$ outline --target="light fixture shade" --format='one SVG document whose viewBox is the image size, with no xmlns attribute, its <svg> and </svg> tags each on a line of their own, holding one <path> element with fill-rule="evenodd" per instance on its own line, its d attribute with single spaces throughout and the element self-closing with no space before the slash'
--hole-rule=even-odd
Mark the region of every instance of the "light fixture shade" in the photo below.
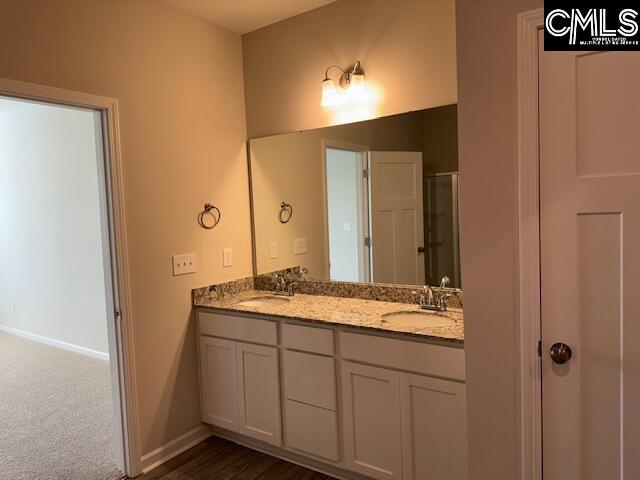
<svg viewBox="0 0 640 480">
<path fill-rule="evenodd" d="M 353 73 L 350 78 L 350 82 L 351 88 L 355 88 L 356 89 L 361 88 L 363 87 L 365 82 L 365 78 L 364 74 L 358 73 Z"/>
<path fill-rule="evenodd" d="M 334 81 L 326 77 L 322 84 L 322 93 L 321 106 L 326 107 L 330 107 L 336 105 L 338 102 L 338 94 Z"/>
</svg>

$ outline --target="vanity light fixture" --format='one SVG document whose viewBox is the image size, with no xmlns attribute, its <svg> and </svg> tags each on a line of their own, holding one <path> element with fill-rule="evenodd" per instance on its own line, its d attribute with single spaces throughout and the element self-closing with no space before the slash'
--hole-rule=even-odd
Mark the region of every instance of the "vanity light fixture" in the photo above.
<svg viewBox="0 0 640 480">
<path fill-rule="evenodd" d="M 321 106 L 326 107 L 334 106 L 338 103 L 340 96 L 336 84 L 329 76 L 329 70 L 334 69 L 338 69 L 341 73 L 338 85 L 344 90 L 351 90 L 355 92 L 362 89 L 364 85 L 365 77 L 364 72 L 361 67 L 360 61 L 356 61 L 354 65 L 351 69 L 345 70 L 337 66 L 331 66 L 326 69 L 325 73 L 325 77 L 322 83 L 322 93 Z"/>
</svg>

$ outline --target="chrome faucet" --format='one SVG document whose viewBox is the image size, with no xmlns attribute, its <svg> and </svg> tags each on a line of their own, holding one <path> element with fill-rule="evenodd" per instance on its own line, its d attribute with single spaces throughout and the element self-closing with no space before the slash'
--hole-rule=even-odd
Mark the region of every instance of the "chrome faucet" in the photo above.
<svg viewBox="0 0 640 480">
<path fill-rule="evenodd" d="M 287 284 L 285 279 L 284 276 L 279 274 L 275 274 L 273 277 L 274 283 L 274 293 L 279 294 L 286 294 L 287 290 Z"/>
<path fill-rule="evenodd" d="M 299 281 L 305 280 L 308 272 L 307 268 L 302 268 L 299 273 L 290 272 L 283 275 L 281 274 L 276 274 L 273 276 L 274 286 L 274 295 L 294 296 L 295 292 L 295 288 L 299 285 Z"/>
<path fill-rule="evenodd" d="M 451 295 L 443 290 L 450 282 L 449 276 L 445 276 L 441 279 L 440 290 L 434 292 L 433 288 L 427 285 L 423 286 L 420 294 L 418 298 L 419 308 L 424 310 L 441 311 L 447 311 L 447 306 L 446 302 Z"/>
</svg>

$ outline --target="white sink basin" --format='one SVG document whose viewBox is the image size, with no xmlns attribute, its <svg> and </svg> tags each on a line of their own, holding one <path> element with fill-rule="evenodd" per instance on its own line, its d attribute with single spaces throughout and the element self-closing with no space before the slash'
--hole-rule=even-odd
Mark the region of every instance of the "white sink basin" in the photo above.
<svg viewBox="0 0 640 480">
<path fill-rule="evenodd" d="M 275 306 L 282 305 L 286 304 L 290 302 L 290 298 L 286 297 L 266 296 L 259 297 L 254 297 L 237 303 L 240 306 L 254 307 L 269 306 Z"/>
<path fill-rule="evenodd" d="M 383 322 L 396 326 L 407 327 L 440 327 L 449 326 L 455 324 L 455 320 L 441 313 L 416 311 L 402 311 L 385 314 L 383 316 Z"/>
</svg>

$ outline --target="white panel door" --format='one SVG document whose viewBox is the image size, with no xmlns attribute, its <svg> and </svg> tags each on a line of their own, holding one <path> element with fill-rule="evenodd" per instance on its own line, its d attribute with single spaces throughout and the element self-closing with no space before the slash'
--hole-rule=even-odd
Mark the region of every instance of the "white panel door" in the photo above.
<svg viewBox="0 0 640 480">
<path fill-rule="evenodd" d="M 238 386 L 239 398 L 239 422 L 242 433 L 275 445 L 281 446 L 281 414 L 277 348 L 241 343 L 237 343 Z"/>
<path fill-rule="evenodd" d="M 390 370 L 362 365 L 344 361 L 341 363 L 342 373 L 342 385 L 345 462 L 347 468 L 379 480 L 402 479 L 400 399 L 399 401 L 399 373 Z"/>
<path fill-rule="evenodd" d="M 465 384 L 461 383 L 417 375 L 402 374 L 400 381 L 402 425 L 403 480 L 467 480 L 466 431 L 466 411 Z"/>
<path fill-rule="evenodd" d="M 542 300 L 543 438 L 544 480 L 607 480 L 640 478 L 640 270 L 640 156 L 638 145 L 640 128 L 640 53 L 596 52 L 544 52 L 540 40 L 541 275 Z M 566 349 L 551 357 L 550 348 L 561 341 L 573 350 L 569 361 Z"/>
<path fill-rule="evenodd" d="M 372 281 L 384 283 L 415 284 L 425 284 L 425 272 L 424 253 L 418 250 L 424 250 L 424 237 L 422 156 L 421 152 L 370 152 L 371 239 Z"/>
<path fill-rule="evenodd" d="M 236 343 L 232 341 L 200 336 L 201 385 L 202 395 L 201 410 L 203 422 L 233 430 L 237 429 L 239 420 L 238 403 L 237 366 Z"/>
</svg>

